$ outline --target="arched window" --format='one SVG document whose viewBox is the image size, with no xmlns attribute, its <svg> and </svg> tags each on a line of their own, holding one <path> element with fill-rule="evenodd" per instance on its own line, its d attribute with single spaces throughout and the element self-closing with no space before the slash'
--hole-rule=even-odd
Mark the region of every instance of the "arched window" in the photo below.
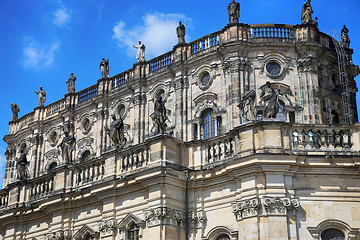
<svg viewBox="0 0 360 240">
<path fill-rule="evenodd" d="M 224 234 L 220 235 L 220 236 L 215 239 L 217 240 L 230 240 L 230 238 L 227 234 Z"/>
<path fill-rule="evenodd" d="M 128 239 L 131 240 L 139 240 L 139 228 L 134 222 L 130 227 L 128 231 Z"/>
<path fill-rule="evenodd" d="M 53 171 L 57 165 L 57 163 L 56 162 L 52 162 L 49 166 L 49 172 Z"/>
<path fill-rule="evenodd" d="M 336 229 L 325 229 L 321 234 L 321 240 L 344 240 L 345 238 L 345 237 L 344 233 Z"/>
<path fill-rule="evenodd" d="M 87 150 L 82 154 L 81 159 L 83 161 L 85 161 L 89 159 L 90 157 L 90 152 L 91 151 Z"/>
<path fill-rule="evenodd" d="M 213 111 L 212 109 L 208 109 L 204 111 L 202 115 L 201 134 L 201 138 L 203 139 L 207 139 L 211 138 L 215 136 L 215 119 L 213 115 Z"/>
</svg>

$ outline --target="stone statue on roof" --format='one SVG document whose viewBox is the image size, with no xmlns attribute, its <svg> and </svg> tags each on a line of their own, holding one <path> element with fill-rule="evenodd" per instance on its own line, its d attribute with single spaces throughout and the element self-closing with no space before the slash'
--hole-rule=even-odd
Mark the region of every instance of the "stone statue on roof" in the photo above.
<svg viewBox="0 0 360 240">
<path fill-rule="evenodd" d="M 137 56 L 136 54 L 137 62 L 142 62 L 146 61 L 145 58 L 145 45 L 140 41 L 139 40 L 139 44 L 138 46 L 134 46 L 133 44 L 133 47 L 138 49 Z"/>
<path fill-rule="evenodd" d="M 304 3 L 302 10 L 301 20 L 303 24 L 316 24 L 317 22 L 317 16 L 314 21 L 312 18 L 313 10 L 311 6 L 311 0 L 308 0 L 308 1 Z"/>
<path fill-rule="evenodd" d="M 103 78 L 108 78 L 109 76 L 109 59 L 107 60 L 104 59 L 106 58 L 102 58 L 102 60 L 100 64 L 100 69 L 102 77 Z"/>
<path fill-rule="evenodd" d="M 179 25 L 176 30 L 178 38 L 178 44 L 186 43 L 185 42 L 185 36 L 186 32 L 185 31 L 185 27 L 180 20 Z"/>
<path fill-rule="evenodd" d="M 347 29 L 345 25 L 344 24 L 342 31 L 341 29 L 341 33 L 342 45 L 345 47 L 349 47 L 350 43 L 350 39 L 348 35 L 349 30 Z"/>
<path fill-rule="evenodd" d="M 234 1 L 236 0 L 232 0 L 232 1 L 228 6 L 229 22 L 232 23 L 238 23 L 239 21 L 239 16 L 240 4 L 236 2 Z"/>
<path fill-rule="evenodd" d="M 74 74 L 72 72 L 67 82 L 65 83 L 68 84 L 68 93 L 75 93 L 75 84 L 76 78 Z"/>
<path fill-rule="evenodd" d="M 13 113 L 12 117 L 12 121 L 14 121 L 18 120 L 18 113 L 20 110 L 19 106 L 15 103 L 11 103 L 11 109 Z"/>
<path fill-rule="evenodd" d="M 46 94 L 42 87 L 40 87 L 40 91 L 38 92 L 34 91 L 37 95 L 38 93 L 38 107 L 44 107 L 44 104 L 46 100 Z"/>
</svg>

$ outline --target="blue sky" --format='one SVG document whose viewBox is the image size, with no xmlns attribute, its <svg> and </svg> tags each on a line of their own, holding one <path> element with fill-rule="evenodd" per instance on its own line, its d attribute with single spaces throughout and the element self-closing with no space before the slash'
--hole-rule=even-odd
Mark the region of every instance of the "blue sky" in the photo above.
<svg viewBox="0 0 360 240">
<path fill-rule="evenodd" d="M 2 89 L 0 105 L 1 114 L 0 125 L 0 135 L 5 136 L 9 129 L 8 123 L 12 114 L 9 104 L 16 102 L 20 108 L 19 118 L 37 107 L 37 95 L 33 92 L 38 90 L 41 85 L 47 93 L 46 105 L 63 98 L 67 90 L 66 82 L 72 72 L 77 76 L 76 92 L 93 84 L 100 78 L 99 64 L 102 58 L 110 59 L 110 76 L 128 70 L 136 61 L 136 49 L 132 48 L 140 39 L 146 46 L 146 59 L 148 60 L 171 50 L 177 41 L 175 30 L 179 20 L 186 24 L 187 32 L 186 40 L 189 42 L 208 34 L 222 29 L 228 23 L 227 6 L 230 1 L 220 0 L 175 1 L 153 0 L 139 0 L 135 1 L 113 0 L 0 0 L 0 30 L 2 34 L 0 41 L 0 66 Z M 319 29 L 325 33 L 334 28 L 340 31 L 344 23 L 348 27 L 351 45 L 355 53 L 352 61 L 360 66 L 360 19 L 358 11 L 360 7 L 360 0 L 338 0 L 312 0 L 314 15 L 318 17 Z M 240 4 L 240 22 L 251 24 L 270 23 L 300 24 L 301 10 L 304 0 L 238 0 Z M 0 189 L 2 185 L 4 172 L 6 143 L 0 141 Z"/>
</svg>

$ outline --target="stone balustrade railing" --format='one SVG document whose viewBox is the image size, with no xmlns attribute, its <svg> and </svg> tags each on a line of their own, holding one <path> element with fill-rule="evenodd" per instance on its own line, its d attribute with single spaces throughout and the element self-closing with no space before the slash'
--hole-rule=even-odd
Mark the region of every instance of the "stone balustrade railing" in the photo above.
<svg viewBox="0 0 360 240">
<path fill-rule="evenodd" d="M 113 77 L 112 78 L 112 89 L 116 88 L 120 86 L 133 79 L 134 77 L 134 69 L 130 69 L 117 75 Z"/>
<path fill-rule="evenodd" d="M 220 45 L 221 41 L 221 32 L 215 32 L 192 42 L 190 43 L 191 49 L 191 54 L 195 54 L 210 48 Z"/>
<path fill-rule="evenodd" d="M 147 145 L 141 144 L 140 146 L 136 146 L 132 148 L 129 149 L 125 149 L 125 150 L 121 152 L 121 156 L 118 164 L 119 168 L 117 172 L 120 173 L 133 170 L 147 165 L 148 164 L 150 159 L 149 154 L 149 148 Z"/>
<path fill-rule="evenodd" d="M 86 162 L 80 165 L 76 166 L 74 170 L 73 171 L 73 186 L 80 186 L 89 183 L 95 182 L 100 180 L 103 179 L 105 171 L 104 168 L 104 162 L 105 161 L 101 160 L 100 161 L 90 162 Z"/>
<path fill-rule="evenodd" d="M 335 127 L 335 130 L 330 130 L 324 126 L 313 127 L 307 126 L 300 126 L 293 129 L 291 133 L 292 145 L 292 149 L 299 151 L 324 151 L 326 152 L 331 151 L 335 151 L 348 152 L 352 151 L 353 142 L 352 141 L 353 135 L 353 131 L 351 128 L 344 126 Z M 334 127 L 331 128 L 334 129 Z"/>
<path fill-rule="evenodd" d="M 29 196 L 28 200 L 36 200 L 40 198 L 44 197 L 52 193 L 54 189 L 54 177 L 52 176 L 45 176 L 38 179 L 36 179 L 30 183 Z"/>
<path fill-rule="evenodd" d="M 0 209 L 6 207 L 8 204 L 8 200 L 9 196 L 8 192 L 4 191 L 5 190 L 0 190 Z"/>
<path fill-rule="evenodd" d="M 65 99 L 62 99 L 58 101 L 51 104 L 47 106 L 46 107 L 46 117 L 47 117 L 55 113 L 64 109 L 65 109 L 66 104 Z"/>
<path fill-rule="evenodd" d="M 205 145 L 206 153 L 205 151 L 205 156 L 206 162 L 210 163 L 214 162 L 218 160 L 223 160 L 225 159 L 233 156 L 235 144 L 234 139 L 228 136 L 225 135 L 221 137 L 214 139 L 210 139 Z"/>
<path fill-rule="evenodd" d="M 171 64 L 173 61 L 174 54 L 172 50 L 171 52 L 166 53 L 149 61 L 150 69 L 151 73 L 153 71 L 155 71 L 164 67 Z"/>
<path fill-rule="evenodd" d="M 28 124 L 34 121 L 34 112 L 32 112 L 27 114 L 21 118 L 15 121 L 10 122 L 10 128 L 9 133 L 12 134 L 13 134 L 25 127 L 29 125 Z"/>
<path fill-rule="evenodd" d="M 272 38 L 287 39 L 291 39 L 293 38 L 292 34 L 292 30 L 293 26 L 292 25 L 278 24 L 253 24 L 255 25 L 250 25 L 250 38 Z"/>
<path fill-rule="evenodd" d="M 94 85 L 89 87 L 85 89 L 78 92 L 78 102 L 81 103 L 86 102 L 98 94 L 98 85 L 96 84 Z"/>
</svg>

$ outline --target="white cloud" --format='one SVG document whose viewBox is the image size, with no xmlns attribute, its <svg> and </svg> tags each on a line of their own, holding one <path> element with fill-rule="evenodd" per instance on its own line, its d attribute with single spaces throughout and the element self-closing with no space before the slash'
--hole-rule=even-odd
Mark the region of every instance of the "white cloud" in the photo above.
<svg viewBox="0 0 360 240">
<path fill-rule="evenodd" d="M 137 50 L 131 46 L 137 45 L 139 40 L 146 45 L 146 59 L 148 60 L 171 50 L 173 46 L 177 44 L 176 28 L 180 20 L 187 23 L 192 20 L 181 14 L 171 14 L 155 13 L 153 14 L 148 14 L 142 17 L 143 23 L 142 25 L 132 26 L 128 29 L 124 21 L 119 21 L 113 28 L 114 33 L 113 38 L 117 40 L 120 47 L 125 47 L 129 56 L 133 56 L 135 58 Z"/>
<path fill-rule="evenodd" d="M 37 41 L 31 40 L 26 44 L 26 46 L 23 51 L 24 57 L 24 67 L 31 68 L 39 68 L 51 66 L 54 60 L 55 54 L 59 47 L 60 43 L 59 41 L 55 41 L 49 45 L 41 45 L 36 42 Z"/>
<path fill-rule="evenodd" d="M 69 22 L 70 18 L 70 14 L 65 11 L 67 10 L 63 9 L 58 9 L 54 14 L 54 16 L 53 23 L 58 26 L 60 27 L 65 25 Z"/>
</svg>

